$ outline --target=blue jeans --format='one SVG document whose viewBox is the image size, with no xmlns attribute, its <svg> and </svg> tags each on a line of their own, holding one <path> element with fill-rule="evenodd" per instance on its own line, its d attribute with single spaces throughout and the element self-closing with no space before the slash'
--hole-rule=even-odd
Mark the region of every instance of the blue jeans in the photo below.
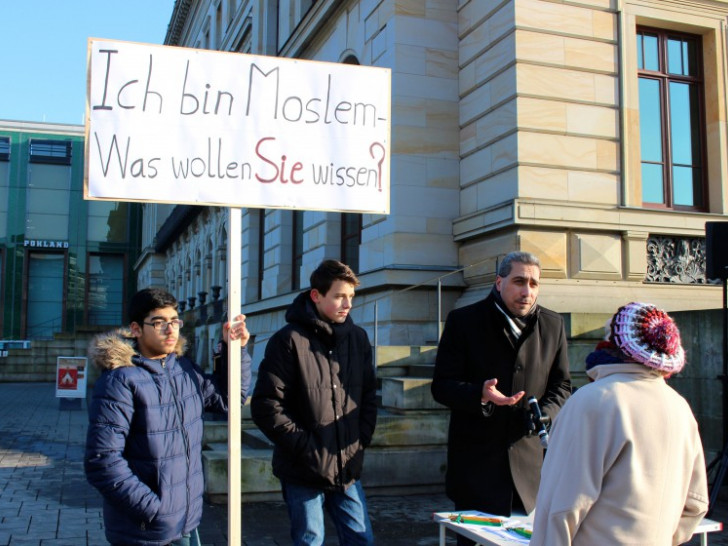
<svg viewBox="0 0 728 546">
<path fill-rule="evenodd" d="M 281 481 L 283 496 L 286 502 L 291 522 L 291 535 L 294 546 L 319 546 L 323 544 L 325 532 L 324 523 L 324 507 L 332 519 L 336 528 L 340 544 L 345 546 L 354 545 L 372 546 L 374 542 L 372 528 L 368 513 L 363 488 L 358 480 L 344 492 L 330 492 L 289 483 Z"/>
</svg>

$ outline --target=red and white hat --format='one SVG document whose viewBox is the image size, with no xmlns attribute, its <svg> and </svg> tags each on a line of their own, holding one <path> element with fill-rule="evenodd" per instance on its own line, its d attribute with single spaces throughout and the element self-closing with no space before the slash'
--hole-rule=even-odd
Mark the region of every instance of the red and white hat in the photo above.
<svg viewBox="0 0 728 546">
<path fill-rule="evenodd" d="M 673 319 L 664 311 L 651 304 L 632 302 L 618 309 L 610 323 L 610 332 L 609 339 L 626 355 L 635 361 L 657 370 L 672 373 L 678 373 L 685 365 L 685 354 L 681 344 L 680 333 Z"/>
</svg>

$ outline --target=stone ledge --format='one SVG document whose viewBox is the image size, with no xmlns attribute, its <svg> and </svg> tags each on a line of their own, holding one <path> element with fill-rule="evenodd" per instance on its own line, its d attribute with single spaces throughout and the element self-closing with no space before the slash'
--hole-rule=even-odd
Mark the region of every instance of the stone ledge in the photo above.
<svg viewBox="0 0 728 546">
<path fill-rule="evenodd" d="M 421 364 L 430 364 L 434 363 L 437 349 L 437 346 L 390 346 L 384 345 L 377 347 L 376 353 L 377 368 L 392 366 L 405 366 Z"/>
<path fill-rule="evenodd" d="M 445 445 L 447 441 L 447 434 L 449 419 L 449 411 L 423 411 L 419 412 L 409 411 L 404 413 L 392 412 L 380 409 L 378 413 L 376 429 L 372 442 L 372 447 L 399 447 Z M 204 427 L 203 444 L 210 449 L 220 451 L 227 451 L 228 430 L 226 422 L 206 421 Z M 242 431 L 243 452 L 247 449 L 272 449 L 273 443 L 258 429 L 252 426 Z"/>
<path fill-rule="evenodd" d="M 382 379 L 382 406 L 386 409 L 393 411 L 420 410 L 443 410 L 446 408 L 434 401 L 430 390 L 431 378 L 402 377 L 386 377 Z"/>
<path fill-rule="evenodd" d="M 380 487 L 383 494 L 398 487 L 404 488 L 443 487 L 446 464 L 446 446 L 430 446 L 411 448 L 371 448 L 366 451 L 362 482 L 369 494 L 376 493 Z M 271 463 L 272 450 L 254 449 L 243 449 L 241 466 L 242 502 L 248 502 L 280 498 L 280 484 L 277 478 L 273 475 Z M 225 503 L 227 494 L 227 450 L 203 450 L 203 467 L 205 475 L 205 495 L 210 502 Z"/>
</svg>

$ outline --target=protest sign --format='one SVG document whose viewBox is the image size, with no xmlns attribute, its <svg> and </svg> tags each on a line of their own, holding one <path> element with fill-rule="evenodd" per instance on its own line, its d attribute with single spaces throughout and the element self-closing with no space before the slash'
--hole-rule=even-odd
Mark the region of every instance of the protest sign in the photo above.
<svg viewBox="0 0 728 546">
<path fill-rule="evenodd" d="M 389 213 L 391 82 L 390 69 L 95 39 L 89 39 L 86 153 L 85 199 L 228 206 Z"/>
</svg>

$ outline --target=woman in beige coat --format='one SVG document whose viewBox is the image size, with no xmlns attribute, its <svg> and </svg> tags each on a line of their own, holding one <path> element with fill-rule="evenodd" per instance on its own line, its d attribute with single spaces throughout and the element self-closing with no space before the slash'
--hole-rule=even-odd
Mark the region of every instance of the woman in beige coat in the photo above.
<svg viewBox="0 0 728 546">
<path fill-rule="evenodd" d="M 544 463 L 537 500 L 531 545 L 577 545 L 626 544 L 657 545 L 680 544 L 688 540 L 708 509 L 708 497 L 705 462 L 697 425 L 688 403 L 664 381 L 666 377 L 681 370 L 685 362 L 677 327 L 666 313 L 649 304 L 631 303 L 618 310 L 608 325 L 608 336 L 587 359 L 587 373 L 594 382 L 579 389 L 566 403 L 553 425 L 551 439 Z"/>
</svg>

